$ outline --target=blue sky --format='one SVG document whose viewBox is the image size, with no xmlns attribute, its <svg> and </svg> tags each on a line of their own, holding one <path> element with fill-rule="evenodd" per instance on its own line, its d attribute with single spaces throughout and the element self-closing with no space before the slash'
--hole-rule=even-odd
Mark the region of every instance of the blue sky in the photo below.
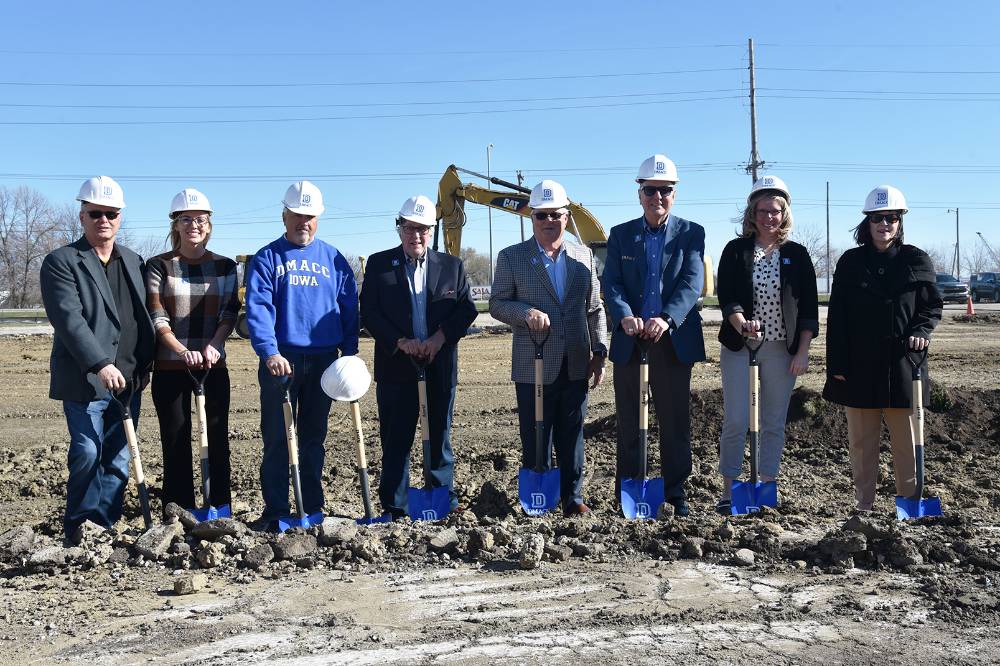
<svg viewBox="0 0 1000 666">
<path fill-rule="evenodd" d="M 107 173 L 122 182 L 128 204 L 124 223 L 135 235 L 163 237 L 170 197 L 188 185 L 207 193 L 216 211 L 212 249 L 230 255 L 255 250 L 280 234 L 280 200 L 289 182 L 307 177 L 322 188 L 328 206 L 318 234 L 348 254 L 368 254 L 397 243 L 392 220 L 404 198 L 421 192 L 435 199 L 437 179 L 450 163 L 485 172 L 487 144 L 493 143 L 492 173 L 511 180 L 521 168 L 529 185 L 549 176 L 565 184 L 571 198 L 591 208 L 606 229 L 640 214 L 633 180 L 640 161 L 658 151 L 677 162 L 681 181 L 674 212 L 706 226 L 708 251 L 715 259 L 730 237 L 751 181 L 741 167 L 749 156 L 747 38 L 756 43 L 759 151 L 770 172 L 790 184 L 797 226 L 825 229 L 825 182 L 831 183 L 831 243 L 847 248 L 866 192 L 883 181 L 901 188 L 910 202 L 906 239 L 921 246 L 953 247 L 955 206 L 961 209 L 962 253 L 976 245 L 978 230 L 1000 250 L 1000 194 L 994 184 L 1000 169 L 1000 8 L 991 2 L 935 3 L 619 3 L 577 2 L 543 3 L 285 3 L 243 2 L 103 3 L 98 7 L 57 10 L 50 3 L 18 3 L 7 8 L 0 92 L 0 132 L 4 136 L 0 186 L 31 185 L 56 202 L 71 202 L 84 177 Z M 487 251 L 487 210 L 471 206 L 463 244 Z M 493 213 L 493 251 L 520 240 L 517 217 Z"/>
</svg>

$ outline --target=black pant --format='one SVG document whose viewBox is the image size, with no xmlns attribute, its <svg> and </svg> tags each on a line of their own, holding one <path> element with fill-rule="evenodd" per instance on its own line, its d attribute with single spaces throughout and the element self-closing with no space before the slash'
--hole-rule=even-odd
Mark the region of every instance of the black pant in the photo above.
<svg viewBox="0 0 1000 666">
<path fill-rule="evenodd" d="M 569 380 L 567 364 L 564 358 L 559 375 L 552 383 L 543 387 L 544 453 L 546 464 L 550 458 L 550 447 L 554 446 L 560 471 L 560 492 L 564 509 L 583 502 L 582 487 L 585 462 L 583 427 L 588 405 L 588 380 Z M 536 464 L 536 439 L 535 384 L 516 382 L 515 386 L 519 419 L 519 427 L 522 444 L 522 464 L 525 468 L 534 469 Z"/>
<path fill-rule="evenodd" d="M 164 475 L 162 500 L 164 508 L 171 501 L 185 508 L 195 508 L 202 505 L 201 501 L 196 502 L 192 469 L 192 418 L 191 414 L 193 383 L 186 370 L 155 370 L 152 379 L 152 396 L 159 422 L 163 454 Z M 217 507 L 231 503 L 230 468 L 230 455 L 228 437 L 228 415 L 230 403 L 230 381 L 227 367 L 215 367 L 208 374 L 205 384 L 205 403 L 209 452 L 211 505 Z"/>
<path fill-rule="evenodd" d="M 665 497 L 670 498 L 681 498 L 685 497 L 684 484 L 692 469 L 690 414 L 689 410 L 690 382 L 693 365 L 680 363 L 668 334 L 665 334 L 658 343 L 651 345 L 649 352 L 649 380 L 653 403 L 659 424 L 661 472 L 664 482 Z M 615 363 L 613 380 L 616 404 L 618 445 L 617 449 L 616 498 L 620 496 L 620 486 L 622 478 L 638 478 L 642 470 L 639 454 L 639 368 L 640 352 L 637 344 L 628 363 Z"/>
</svg>

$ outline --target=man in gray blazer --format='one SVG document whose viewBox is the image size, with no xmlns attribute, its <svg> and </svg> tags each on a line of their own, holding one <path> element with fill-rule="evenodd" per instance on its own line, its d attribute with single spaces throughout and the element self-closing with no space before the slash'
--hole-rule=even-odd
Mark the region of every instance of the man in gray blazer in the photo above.
<svg viewBox="0 0 1000 666">
<path fill-rule="evenodd" d="M 127 389 L 134 377 L 144 388 L 154 354 L 154 333 L 145 302 L 144 262 L 137 254 L 115 242 L 125 204 L 121 188 L 111 177 L 99 176 L 85 181 L 78 197 L 83 237 L 46 255 L 40 273 L 43 303 L 54 333 L 50 364 L 50 398 L 62 401 L 70 437 L 68 460 L 67 502 L 63 528 L 68 539 L 86 519 L 109 528 L 121 517 L 124 492 L 128 481 L 130 457 L 118 409 L 112 406 L 112 393 Z M 135 391 L 130 408 L 134 423 L 138 421 L 140 389 Z"/>
<path fill-rule="evenodd" d="M 544 180 L 532 190 L 528 206 L 532 208 L 533 238 L 505 249 L 499 253 L 490 297 L 490 312 L 493 317 L 510 325 L 513 330 L 511 379 L 515 381 L 524 467 L 533 467 L 535 458 L 534 361 L 535 348 L 528 330 L 540 338 L 549 332 L 543 351 L 544 369 L 543 388 L 545 440 L 554 444 L 560 469 L 561 496 L 564 513 L 568 516 L 584 514 L 590 511 L 581 497 L 584 457 L 583 425 L 588 401 L 588 379 L 592 389 L 601 383 L 607 353 L 606 320 L 600 297 L 600 287 L 592 254 L 586 246 L 565 242 L 569 200 L 563 187 L 554 181 Z"/>
</svg>

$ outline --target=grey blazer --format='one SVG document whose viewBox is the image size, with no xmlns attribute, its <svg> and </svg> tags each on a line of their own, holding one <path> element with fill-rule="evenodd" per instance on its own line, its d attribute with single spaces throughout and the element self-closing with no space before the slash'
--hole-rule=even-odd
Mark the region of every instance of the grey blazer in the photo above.
<svg viewBox="0 0 1000 666">
<path fill-rule="evenodd" d="M 42 297 L 47 316 L 54 329 L 53 345 L 50 360 L 50 399 L 89 402 L 108 394 L 97 378 L 89 369 L 106 359 L 115 359 L 120 336 L 120 325 L 117 310 L 104 269 L 93 248 L 84 237 L 47 254 L 39 271 Z M 122 260 L 129 285 L 138 302 L 144 306 L 146 302 L 143 259 L 137 254 L 122 245 L 116 245 Z M 147 309 L 141 306 L 134 314 L 139 326 L 147 327 L 146 335 L 139 336 L 139 340 L 149 340 L 149 349 L 136 349 L 137 368 L 147 368 L 153 357 L 153 328 Z"/>
<path fill-rule="evenodd" d="M 511 379 L 516 382 L 534 383 L 534 345 L 529 336 L 526 321 L 528 311 L 533 308 L 543 311 L 549 316 L 552 328 L 550 335 L 544 346 L 544 384 L 550 384 L 557 378 L 563 358 L 568 359 L 568 376 L 570 380 L 585 379 L 592 352 L 607 353 L 606 319 L 600 296 L 600 286 L 591 250 L 585 246 L 569 242 L 564 243 L 567 265 L 565 300 L 560 304 L 553 285 L 541 261 L 536 240 L 532 239 L 506 248 L 499 253 L 491 291 L 490 314 L 495 318 L 510 325 L 513 330 Z"/>
</svg>

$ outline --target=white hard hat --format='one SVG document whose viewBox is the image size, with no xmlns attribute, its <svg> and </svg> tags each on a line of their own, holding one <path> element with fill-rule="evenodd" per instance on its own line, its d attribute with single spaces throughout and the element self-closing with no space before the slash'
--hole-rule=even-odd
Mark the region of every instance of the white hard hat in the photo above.
<svg viewBox="0 0 1000 666">
<path fill-rule="evenodd" d="M 655 181 L 678 182 L 676 165 L 664 155 L 660 154 L 655 154 L 642 162 L 635 182 L 641 183 L 644 181 Z"/>
<path fill-rule="evenodd" d="M 556 209 L 568 206 L 570 202 L 569 201 L 564 187 L 556 181 L 546 179 L 537 184 L 532 190 L 530 196 L 528 204 L 531 209 Z"/>
<path fill-rule="evenodd" d="M 364 395 L 370 387 L 371 377 L 363 360 L 357 356 L 342 356 L 332 363 L 323 373 L 321 377 L 321 388 L 331 399 L 339 401 L 355 401 Z"/>
<path fill-rule="evenodd" d="M 97 176 L 86 180 L 81 187 L 77 199 L 79 201 L 121 209 L 125 207 L 123 191 L 120 185 L 113 178 L 106 176 Z"/>
<path fill-rule="evenodd" d="M 904 196 L 900 190 L 890 185 L 880 185 L 874 189 L 867 195 L 864 207 L 862 212 L 866 214 L 873 212 L 894 210 L 898 210 L 905 214 L 908 210 L 906 201 Z"/>
<path fill-rule="evenodd" d="M 436 211 L 435 206 L 427 196 L 420 195 L 409 198 L 404 202 L 399 212 L 398 217 L 428 227 L 436 225 L 435 215 Z"/>
<path fill-rule="evenodd" d="M 324 212 L 323 197 L 319 189 L 309 181 L 304 180 L 293 183 L 287 190 L 282 203 L 291 212 L 315 217 L 320 215 Z"/>
<path fill-rule="evenodd" d="M 791 198 L 788 188 L 782 179 L 776 176 L 768 175 L 759 178 L 754 182 L 750 193 L 747 198 L 748 205 L 751 198 L 759 192 L 769 190 L 781 194 L 790 204 Z"/>
<path fill-rule="evenodd" d="M 173 197 L 170 209 L 170 218 L 179 212 L 188 211 L 200 211 L 213 212 L 208 198 L 201 192 L 193 188 L 185 188 Z"/>
</svg>

